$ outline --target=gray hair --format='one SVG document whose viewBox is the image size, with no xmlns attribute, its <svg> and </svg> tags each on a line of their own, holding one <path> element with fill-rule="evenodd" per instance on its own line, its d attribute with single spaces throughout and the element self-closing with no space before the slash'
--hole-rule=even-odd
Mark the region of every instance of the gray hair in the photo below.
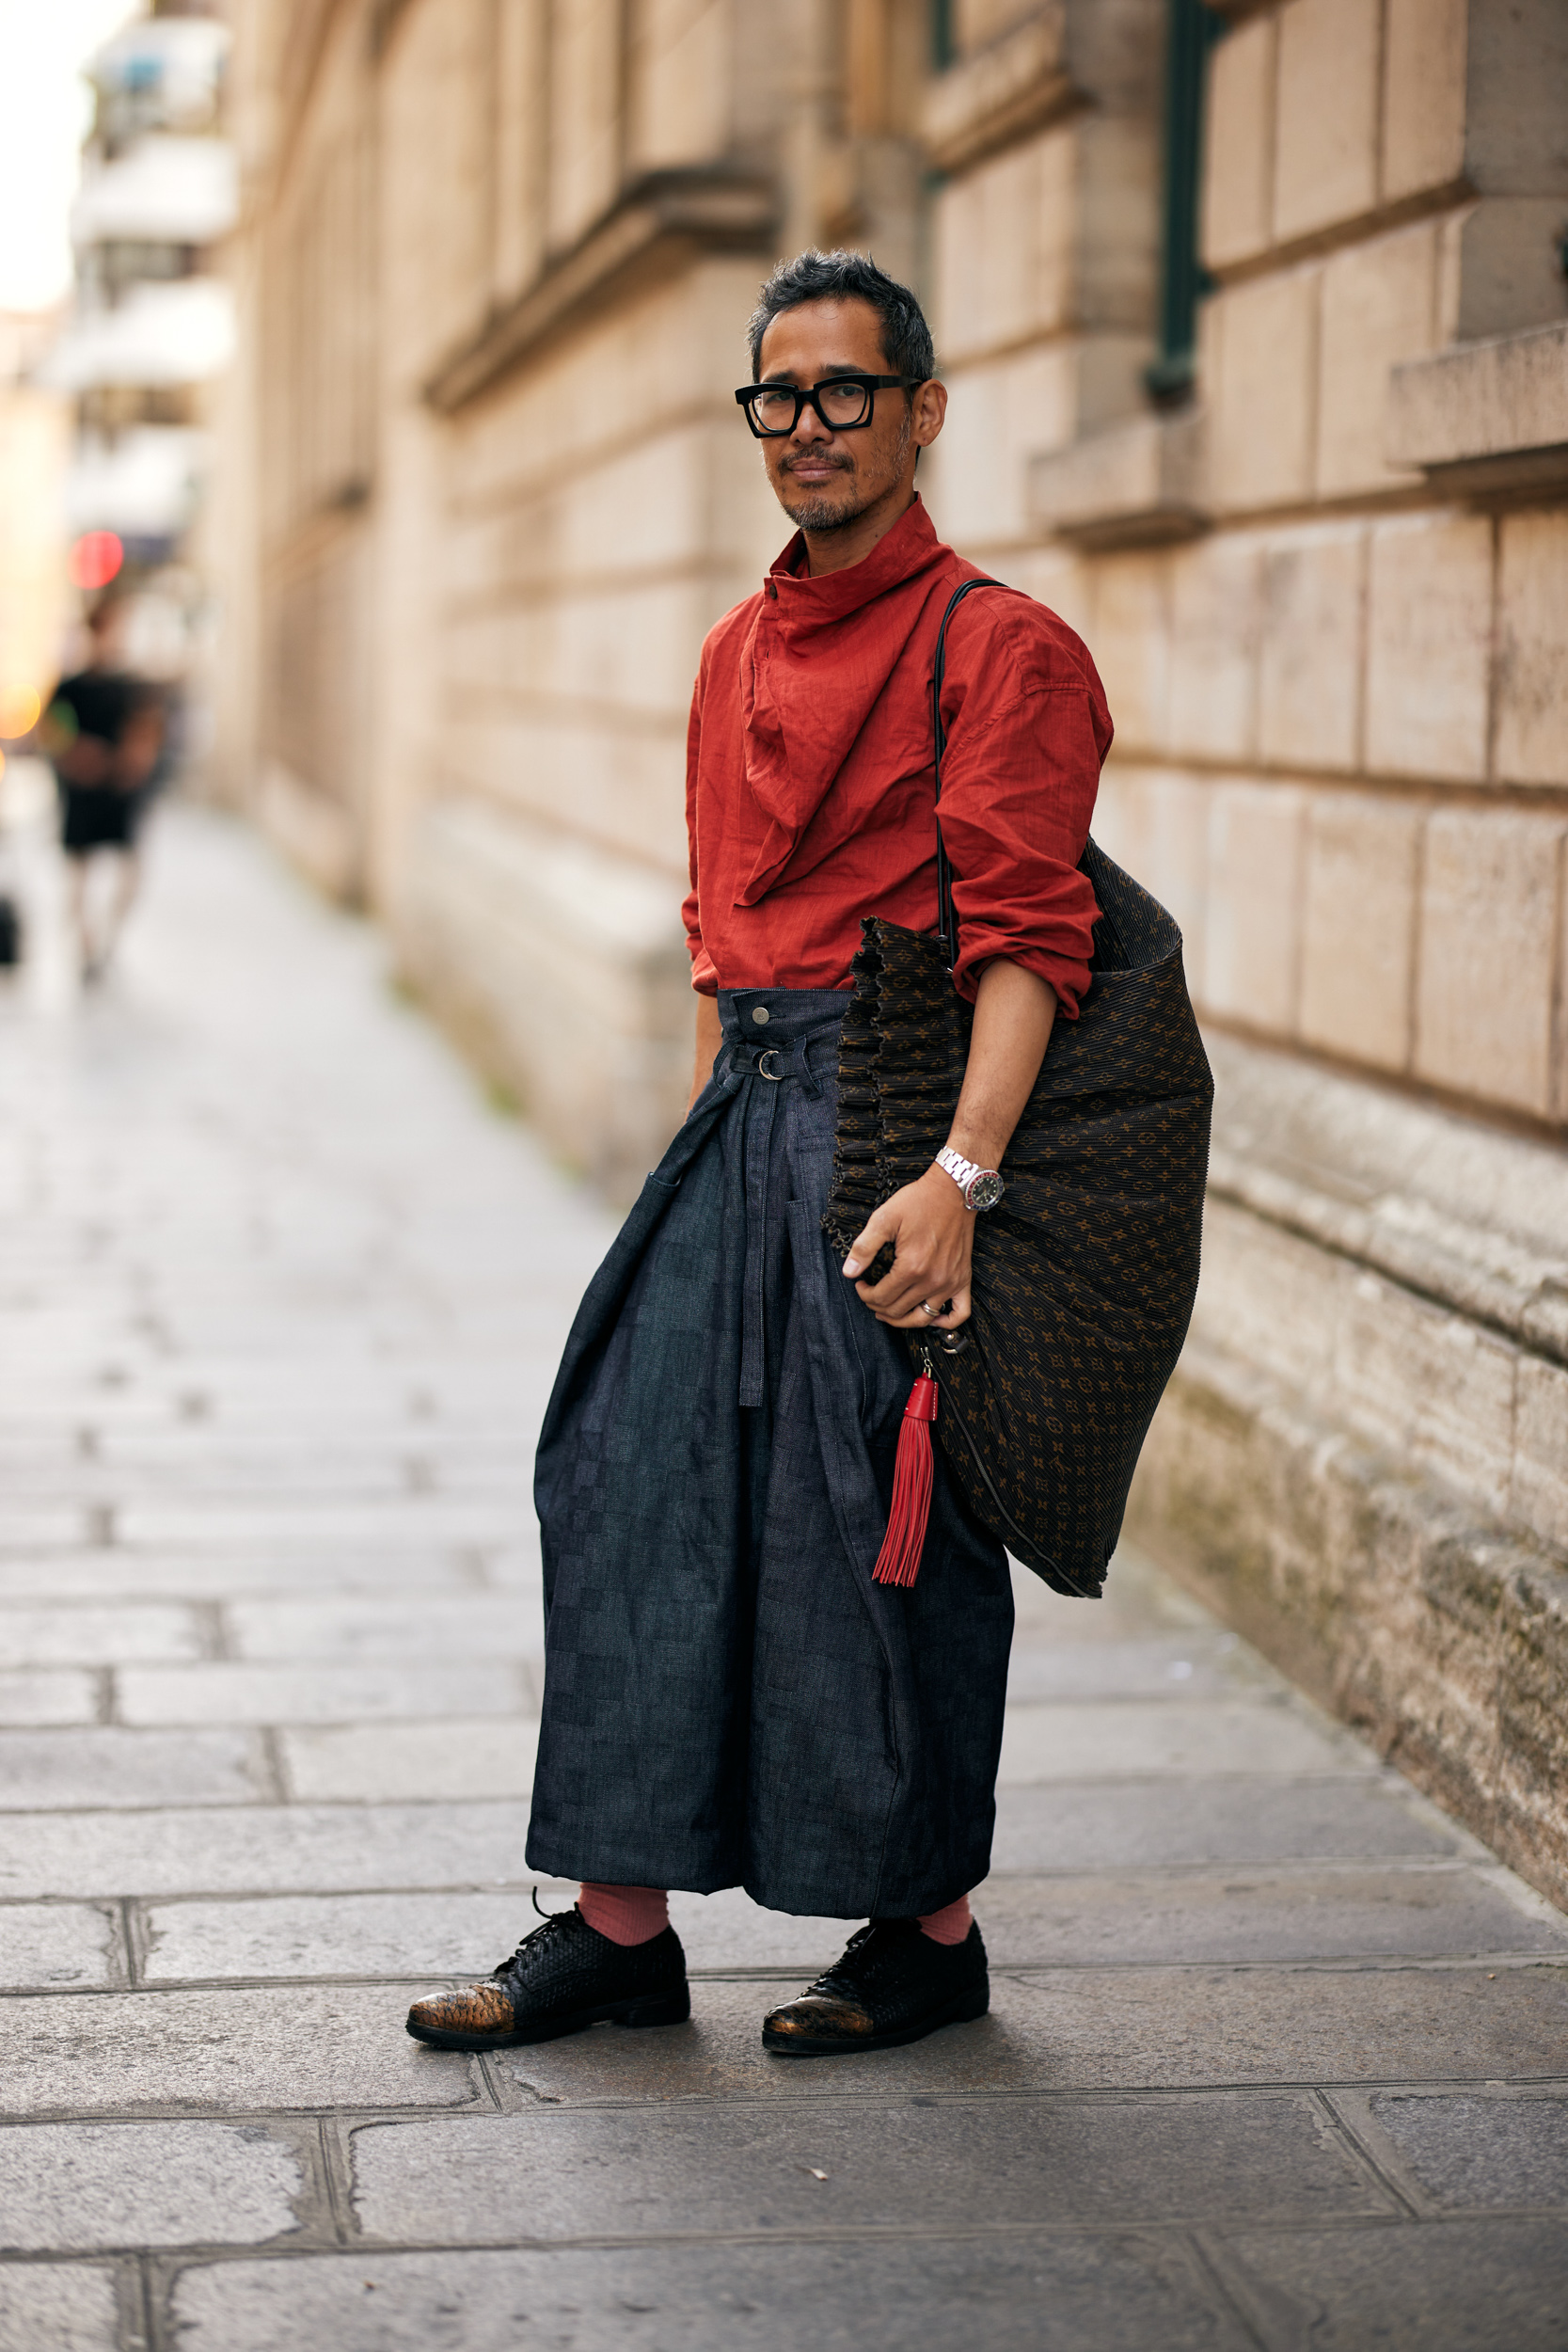
<svg viewBox="0 0 1568 2352">
<path fill-rule="evenodd" d="M 931 334 L 919 302 L 911 291 L 886 274 L 867 256 L 840 249 L 827 254 L 810 247 L 790 262 L 779 263 L 765 281 L 749 323 L 748 336 L 753 379 L 757 373 L 763 338 L 772 320 L 784 311 L 816 300 L 862 300 L 874 309 L 880 322 L 879 339 L 889 372 L 925 382 L 937 374 L 937 365 Z"/>
</svg>

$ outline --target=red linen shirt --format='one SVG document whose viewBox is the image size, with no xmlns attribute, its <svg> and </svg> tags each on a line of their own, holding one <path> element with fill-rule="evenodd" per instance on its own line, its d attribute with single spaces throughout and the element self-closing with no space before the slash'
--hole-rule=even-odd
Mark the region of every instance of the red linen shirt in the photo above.
<svg viewBox="0 0 1568 2352">
<path fill-rule="evenodd" d="M 919 498 L 862 563 L 818 580 L 805 575 L 799 534 L 773 565 L 763 589 L 717 624 L 704 646 L 689 727 L 688 805 L 691 887 L 684 911 L 696 991 L 755 987 L 847 988 L 863 914 L 930 931 L 938 920 L 929 682 L 938 626 L 955 586 L 983 574 L 939 541 Z M 941 808 L 961 933 L 955 984 L 972 1001 L 984 965 L 1000 956 L 1039 974 L 1073 1018 L 1086 985 L 1096 903 L 1078 867 L 1113 730 L 1101 685 L 1085 644 L 1053 612 L 1021 593 L 997 586 L 969 596 L 949 624 L 942 711 L 947 734 Z"/>
</svg>

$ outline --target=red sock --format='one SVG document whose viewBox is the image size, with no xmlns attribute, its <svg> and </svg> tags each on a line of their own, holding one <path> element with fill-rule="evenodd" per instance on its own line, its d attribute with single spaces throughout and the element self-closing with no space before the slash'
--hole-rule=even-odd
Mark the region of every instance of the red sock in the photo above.
<svg viewBox="0 0 1568 2352">
<path fill-rule="evenodd" d="M 667 1894 L 664 1890 L 583 1882 L 578 1905 L 587 1924 L 610 1940 L 626 1947 L 642 1944 L 661 1932 L 669 1924 Z"/>
<path fill-rule="evenodd" d="M 922 1931 L 941 1946 L 958 1946 L 966 1940 L 973 1923 L 968 1896 L 964 1895 L 937 1912 L 920 1917 L 919 1924 Z"/>
</svg>

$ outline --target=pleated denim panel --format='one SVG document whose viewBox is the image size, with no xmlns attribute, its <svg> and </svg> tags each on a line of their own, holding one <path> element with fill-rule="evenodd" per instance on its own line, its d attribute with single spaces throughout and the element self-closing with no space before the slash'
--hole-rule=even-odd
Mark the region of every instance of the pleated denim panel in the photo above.
<svg viewBox="0 0 1568 2352">
<path fill-rule="evenodd" d="M 708 1892 L 737 1883 L 771 1909 L 849 1918 L 925 1914 L 974 1886 L 988 1868 L 1013 1605 L 1005 1552 L 974 1520 L 937 1461 L 930 1525 L 917 1583 L 905 1592 L 874 1584 L 871 1572 L 885 1530 L 898 1426 L 911 1377 L 908 1349 L 858 1301 L 819 1223 L 831 1189 L 840 993 L 756 989 L 721 996 L 724 1041 L 712 1079 L 640 1197 L 578 1310 L 544 1425 L 535 1481 L 545 1560 L 546 1676 L 528 1863 L 556 1876 Z"/>
</svg>

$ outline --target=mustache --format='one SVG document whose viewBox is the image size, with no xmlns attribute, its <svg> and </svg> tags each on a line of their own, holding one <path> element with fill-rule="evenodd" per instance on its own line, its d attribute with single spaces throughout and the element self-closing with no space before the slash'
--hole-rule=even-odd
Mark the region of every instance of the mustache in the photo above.
<svg viewBox="0 0 1568 2352">
<path fill-rule="evenodd" d="M 809 463 L 816 467 L 826 465 L 841 470 L 853 470 L 855 460 L 850 454 L 831 453 L 824 451 L 803 451 L 797 458 L 781 460 L 779 470 L 783 473 L 793 473 L 800 463 Z"/>
</svg>

